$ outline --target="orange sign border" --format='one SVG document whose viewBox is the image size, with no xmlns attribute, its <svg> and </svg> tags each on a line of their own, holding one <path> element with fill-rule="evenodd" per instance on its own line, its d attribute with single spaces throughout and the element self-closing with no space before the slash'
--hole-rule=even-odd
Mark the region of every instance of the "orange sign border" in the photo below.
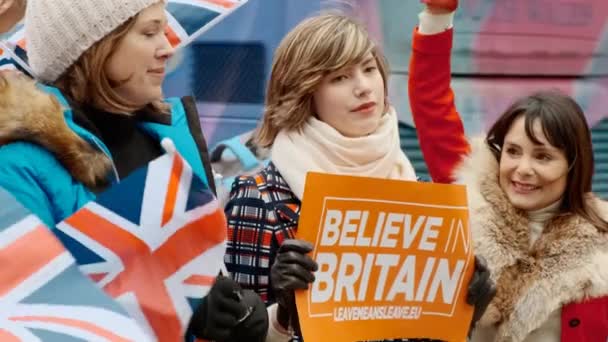
<svg viewBox="0 0 608 342">
<path fill-rule="evenodd" d="M 447 209 L 467 210 L 468 206 L 465 186 L 377 179 L 364 177 L 330 175 L 310 172 L 307 176 L 303 203 L 298 232 L 298 238 L 306 240 L 318 247 L 321 237 L 321 230 L 328 201 L 379 202 L 390 204 L 420 206 Z M 469 249 L 464 269 L 465 273 L 458 283 L 456 300 L 451 307 L 451 312 L 426 312 L 427 315 L 452 316 L 458 305 L 463 316 L 458 321 L 459 328 L 447 333 L 437 332 L 436 326 L 430 331 L 428 336 L 349 336 L 349 330 L 360 330 L 358 329 L 343 329 L 352 324 L 370 325 L 370 321 L 332 322 L 341 333 L 333 337 L 327 322 L 320 323 L 319 321 L 331 317 L 332 313 L 311 312 L 311 291 L 297 291 L 296 297 L 302 330 L 305 340 L 347 342 L 364 339 L 419 338 L 435 338 L 450 341 L 465 341 L 472 314 L 472 307 L 463 303 L 466 295 L 467 284 L 473 274 L 473 252 L 472 243 L 468 226 L 464 229 L 468 239 Z M 318 255 L 316 249 L 312 254 L 313 260 Z M 381 321 L 383 325 L 387 321 Z"/>
</svg>

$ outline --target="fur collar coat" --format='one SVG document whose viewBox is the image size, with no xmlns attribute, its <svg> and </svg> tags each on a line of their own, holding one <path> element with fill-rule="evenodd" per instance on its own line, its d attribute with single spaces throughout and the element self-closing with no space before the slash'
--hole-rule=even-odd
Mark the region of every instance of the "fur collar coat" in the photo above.
<svg viewBox="0 0 608 342">
<path fill-rule="evenodd" d="M 497 293 L 478 325 L 496 329 L 495 341 L 514 342 L 523 341 L 526 336 L 543 324 L 551 313 L 569 303 L 608 295 L 608 234 L 602 232 L 583 218 L 574 214 L 558 214 L 548 222 L 540 238 L 531 247 L 529 241 L 529 220 L 524 212 L 513 207 L 498 184 L 498 162 L 482 139 L 472 142 L 472 151 L 456 172 L 456 178 L 467 187 L 472 231 L 475 253 L 485 257 L 492 272 L 492 277 L 497 285 Z M 608 203 L 590 195 L 588 201 L 604 219 L 608 219 Z"/>
</svg>

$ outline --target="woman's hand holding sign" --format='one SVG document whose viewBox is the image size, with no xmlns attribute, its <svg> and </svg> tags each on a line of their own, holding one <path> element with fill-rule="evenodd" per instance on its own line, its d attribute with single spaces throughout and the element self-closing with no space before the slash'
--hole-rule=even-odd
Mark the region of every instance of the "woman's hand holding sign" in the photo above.
<svg viewBox="0 0 608 342">
<path fill-rule="evenodd" d="M 222 276 L 218 276 L 208 295 L 204 298 L 191 319 L 188 331 L 198 338 L 224 342 L 247 341 L 257 342 L 264 341 L 268 327 L 268 315 L 264 304 L 258 295 L 250 290 L 242 290 L 238 284 L 229 278 Z"/>
<path fill-rule="evenodd" d="M 315 281 L 314 273 L 318 268 L 317 263 L 308 255 L 313 249 L 313 245 L 306 241 L 300 240 L 285 240 L 281 246 L 271 270 L 271 284 L 279 306 L 277 319 L 282 326 L 288 328 L 290 319 L 295 324 L 297 324 L 297 314 L 295 303 L 294 290 L 301 289 L 308 289 L 309 284 Z M 297 330 L 298 327 L 292 327 Z"/>
<path fill-rule="evenodd" d="M 489 304 L 496 294 L 496 288 L 494 283 L 490 278 L 491 273 L 484 258 L 480 256 L 475 256 L 475 271 L 468 288 L 467 301 L 469 304 L 474 306 L 474 312 L 471 324 L 471 331 L 477 321 L 481 318 Z"/>
</svg>

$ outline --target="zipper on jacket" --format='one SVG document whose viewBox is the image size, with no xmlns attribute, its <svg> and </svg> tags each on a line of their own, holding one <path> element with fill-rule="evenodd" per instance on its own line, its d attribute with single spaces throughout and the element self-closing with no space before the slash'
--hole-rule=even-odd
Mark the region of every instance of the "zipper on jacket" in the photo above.
<svg viewBox="0 0 608 342">
<path fill-rule="evenodd" d="M 112 168 L 116 182 L 116 183 L 120 183 L 121 180 L 120 179 L 117 169 L 114 162 L 112 158 L 102 147 L 95 137 L 91 137 L 91 139 L 98 149 L 107 156 L 111 163 Z"/>
</svg>

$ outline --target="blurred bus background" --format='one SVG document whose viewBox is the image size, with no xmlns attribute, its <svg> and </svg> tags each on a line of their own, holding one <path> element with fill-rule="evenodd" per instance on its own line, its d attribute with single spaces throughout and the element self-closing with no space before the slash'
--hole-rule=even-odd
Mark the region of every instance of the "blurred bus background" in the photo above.
<svg viewBox="0 0 608 342">
<path fill-rule="evenodd" d="M 608 199 L 608 26 L 608 0 L 461 0 L 455 23 L 455 42 L 452 57 L 453 86 L 458 107 L 468 136 L 480 134 L 499 116 L 514 99 L 540 89 L 558 89 L 572 95 L 584 109 L 593 134 L 596 167 L 593 190 Z M 245 5 L 179 53 L 175 61 L 177 68 L 166 78 L 165 91 L 168 96 L 191 94 L 197 99 L 202 126 L 211 147 L 221 140 L 255 129 L 263 110 L 265 89 L 275 49 L 284 35 L 301 20 L 326 9 L 337 7 L 360 18 L 367 26 L 375 40 L 382 46 L 391 66 L 390 97 L 400 116 L 400 128 L 403 146 L 419 173 L 425 176 L 426 168 L 417 143 L 407 96 L 407 78 L 412 32 L 417 23 L 417 16 L 422 7 L 418 0 L 250 0 Z"/>
</svg>

